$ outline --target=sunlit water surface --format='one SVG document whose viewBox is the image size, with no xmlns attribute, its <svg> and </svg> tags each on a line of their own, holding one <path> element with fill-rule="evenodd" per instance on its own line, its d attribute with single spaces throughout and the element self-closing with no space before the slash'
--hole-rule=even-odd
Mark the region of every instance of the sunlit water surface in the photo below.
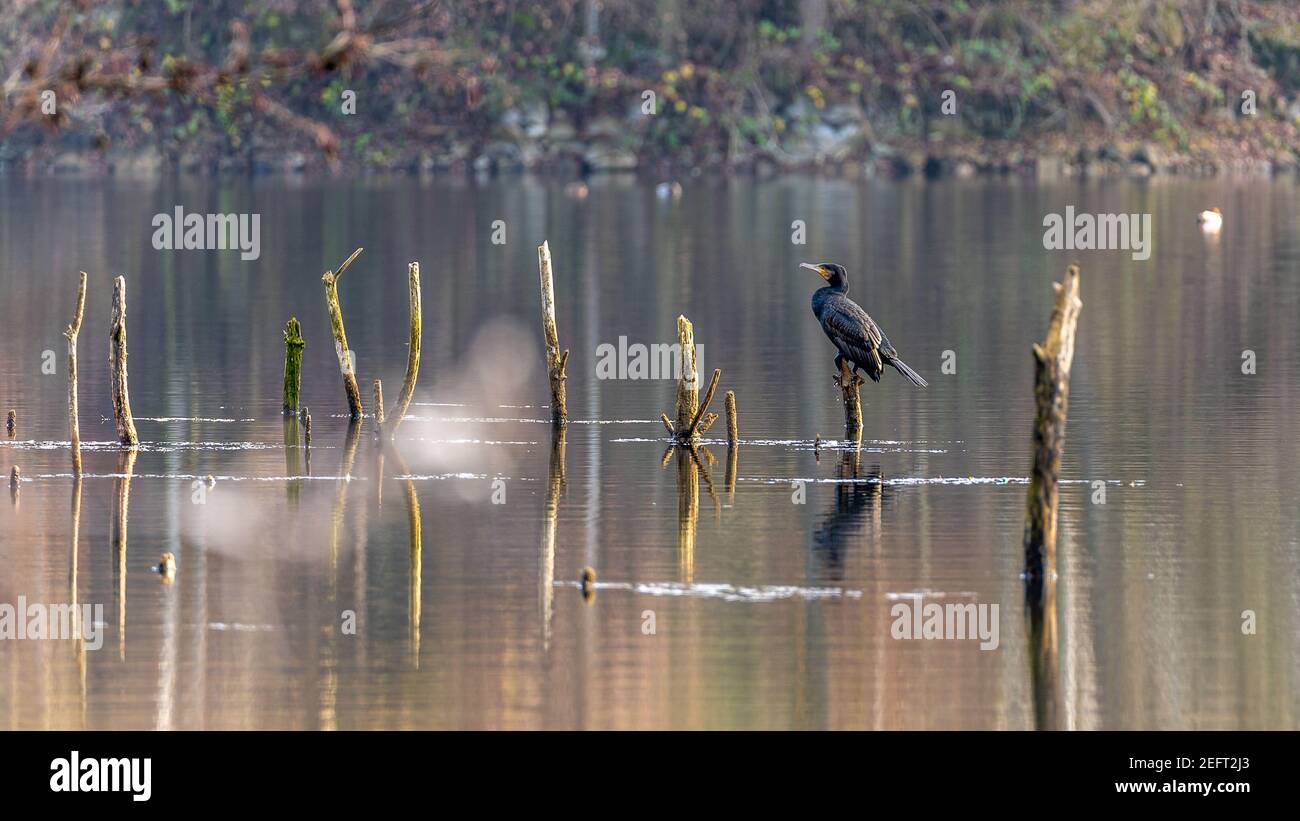
<svg viewBox="0 0 1300 821">
<path fill-rule="evenodd" d="M 1300 726 L 1300 571 L 1296 466 L 1300 461 L 1300 193 L 1291 182 L 1024 183 L 859 183 L 806 179 L 693 182 L 675 203 L 632 181 L 598 180 L 581 202 L 551 182 L 85 182 L 0 179 L 0 410 L 17 409 L 17 438 L 0 442 L 0 469 L 19 465 L 25 481 L 0 507 L 0 602 L 102 603 L 101 642 L 0 640 L 0 728 L 1034 728 L 1020 548 L 1033 407 L 1030 345 L 1045 333 L 1054 280 L 1077 258 L 1084 282 L 1061 497 L 1058 632 L 1060 726 L 1075 728 L 1260 728 Z M 699 463 L 665 455 L 660 413 L 672 410 L 673 382 L 596 379 L 598 345 L 675 342 L 675 318 L 693 319 L 705 369 L 737 394 L 743 445 L 729 454 L 721 421 Z M 917 391 L 892 373 L 866 388 L 862 450 L 845 451 L 829 346 L 807 305 L 819 280 L 797 262 L 841 261 L 860 300 L 932 387 Z M 407 261 L 421 261 L 424 327 L 421 379 L 395 453 L 380 454 L 368 418 L 352 440 L 319 277 L 359 245 L 367 249 L 341 281 L 343 309 L 367 405 L 377 377 L 394 405 L 406 363 Z M 1081 211 L 1153 213 L 1154 253 L 1044 251 L 1042 218 L 1069 205 Z M 192 212 L 260 212 L 261 256 L 152 249 L 150 219 L 179 205 Z M 561 460 L 552 454 L 539 320 L 536 246 L 545 238 L 553 248 L 561 343 L 569 349 L 570 426 Z M 891 606 L 916 598 L 1000 605 L 1000 643 L 893 640 Z M 132 464 L 115 449 L 107 366 L 111 277 L 127 276 L 131 398 L 143 446 Z M 69 470 L 63 330 L 72 317 L 78 269 L 91 274 L 80 351 L 85 476 L 78 494 Z M 302 392 L 314 418 L 310 449 L 280 415 L 284 323 L 298 317 L 307 341 Z M 1194 213 L 1217 204 L 1227 216 L 1221 237 L 1203 237 Z M 169 550 L 179 566 L 171 585 L 150 569 Z M 599 574 L 590 602 L 577 585 L 585 565 Z M 791 244 L 793 221 L 805 221 L 807 245 Z M 1256 374 L 1242 373 L 1244 351 L 1254 351 Z M 506 244 L 493 244 L 494 220 L 503 220 Z"/>
</svg>

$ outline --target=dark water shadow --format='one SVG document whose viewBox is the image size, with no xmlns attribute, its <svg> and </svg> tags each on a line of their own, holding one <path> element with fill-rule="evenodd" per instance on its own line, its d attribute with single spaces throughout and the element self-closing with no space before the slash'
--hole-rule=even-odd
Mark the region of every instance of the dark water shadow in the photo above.
<svg viewBox="0 0 1300 821">
<path fill-rule="evenodd" d="M 812 554 L 828 578 L 839 580 L 844 578 L 845 557 L 862 541 L 860 535 L 866 522 L 871 521 L 870 532 L 874 551 L 880 545 L 882 512 L 891 499 L 894 492 L 883 483 L 883 472 L 878 464 L 863 469 L 860 449 L 846 449 L 841 453 L 837 471 L 834 502 L 823 516 L 812 536 Z"/>
</svg>

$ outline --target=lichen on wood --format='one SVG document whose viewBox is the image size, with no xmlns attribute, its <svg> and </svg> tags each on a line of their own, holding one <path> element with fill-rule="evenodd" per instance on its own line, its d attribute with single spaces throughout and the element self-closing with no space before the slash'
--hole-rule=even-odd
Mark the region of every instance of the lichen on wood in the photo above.
<svg viewBox="0 0 1300 821">
<path fill-rule="evenodd" d="M 296 317 L 290 317 L 284 330 L 285 348 L 283 415 L 288 416 L 296 415 L 299 409 L 301 382 L 301 365 L 305 341 L 302 336 L 300 324 Z"/>
</svg>

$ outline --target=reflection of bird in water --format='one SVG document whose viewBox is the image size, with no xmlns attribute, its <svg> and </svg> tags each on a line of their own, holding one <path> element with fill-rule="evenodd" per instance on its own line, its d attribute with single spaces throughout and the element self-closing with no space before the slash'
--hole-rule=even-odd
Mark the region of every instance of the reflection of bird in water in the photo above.
<svg viewBox="0 0 1300 821">
<path fill-rule="evenodd" d="M 813 534 L 813 553 L 826 568 L 833 579 L 843 579 L 844 554 L 855 544 L 861 524 L 869 514 L 879 514 L 888 498 L 881 468 L 875 464 L 863 474 L 860 470 L 860 451 L 847 449 L 842 455 L 839 470 L 838 483 L 835 490 L 835 504 L 825 515 Z"/>
<path fill-rule="evenodd" d="M 814 271 L 827 280 L 828 285 L 817 290 L 812 296 L 812 307 L 824 330 L 839 352 L 834 360 L 838 371 L 845 360 L 851 362 L 855 376 L 861 367 L 873 381 L 879 381 L 885 365 L 891 366 L 916 386 L 926 387 L 928 382 L 899 358 L 897 352 L 879 327 L 861 307 L 847 296 L 849 288 L 846 271 L 841 265 L 830 263 L 817 264 L 804 263 L 800 266 Z"/>
<path fill-rule="evenodd" d="M 1202 227 L 1203 231 L 1207 233 L 1216 233 L 1220 231 L 1222 227 L 1222 216 L 1219 208 L 1215 207 L 1199 213 L 1197 220 Z"/>
<path fill-rule="evenodd" d="M 596 594 L 596 574 L 593 568 L 589 566 L 583 569 L 581 577 L 581 590 L 584 600 L 590 603 L 594 598 Z"/>
</svg>

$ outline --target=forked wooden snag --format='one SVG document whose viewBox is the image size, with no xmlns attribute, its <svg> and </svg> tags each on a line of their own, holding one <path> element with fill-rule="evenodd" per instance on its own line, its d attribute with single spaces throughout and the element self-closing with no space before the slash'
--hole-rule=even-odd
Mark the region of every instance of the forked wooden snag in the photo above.
<svg viewBox="0 0 1300 821">
<path fill-rule="evenodd" d="M 1079 267 L 1073 264 L 1067 271 L 1063 283 L 1054 283 L 1056 297 L 1046 339 L 1042 345 L 1034 344 L 1036 415 L 1033 434 L 1033 454 L 1024 535 L 1025 566 L 1027 579 L 1042 579 L 1054 567 L 1057 529 L 1058 481 L 1065 437 L 1069 392 L 1069 380 L 1074 351 L 1077 322 L 1082 305 L 1080 298 Z"/>
<path fill-rule="evenodd" d="M 119 442 L 127 447 L 136 447 L 139 440 L 132 416 L 129 397 L 127 370 L 126 291 L 124 276 L 119 275 L 115 280 L 112 304 L 112 317 L 110 329 L 110 356 L 112 396 L 116 428 Z"/>
<path fill-rule="evenodd" d="M 680 373 L 677 388 L 675 411 L 676 421 L 671 420 L 667 414 L 661 414 L 661 421 L 676 444 L 694 446 L 702 434 L 708 431 L 717 419 L 717 414 L 707 412 L 721 377 L 721 370 L 716 368 L 702 403 L 698 397 L 699 375 L 692 324 L 685 316 L 679 316 L 677 323 Z"/>
<path fill-rule="evenodd" d="M 544 242 L 538 249 L 542 320 L 545 339 L 547 364 L 551 393 L 552 423 L 554 427 L 564 427 L 568 424 L 566 381 L 566 370 L 569 353 L 568 349 L 561 351 L 556 323 L 551 259 L 548 242 Z"/>
<path fill-rule="evenodd" d="M 336 347 L 336 352 L 348 402 L 350 417 L 354 420 L 361 419 L 364 412 L 360 394 L 355 375 L 355 368 L 351 352 L 348 347 L 337 287 L 338 281 L 344 272 L 362 252 L 364 248 L 357 248 L 336 271 L 326 271 L 322 278 L 324 285 L 326 302 Z"/>
</svg>

